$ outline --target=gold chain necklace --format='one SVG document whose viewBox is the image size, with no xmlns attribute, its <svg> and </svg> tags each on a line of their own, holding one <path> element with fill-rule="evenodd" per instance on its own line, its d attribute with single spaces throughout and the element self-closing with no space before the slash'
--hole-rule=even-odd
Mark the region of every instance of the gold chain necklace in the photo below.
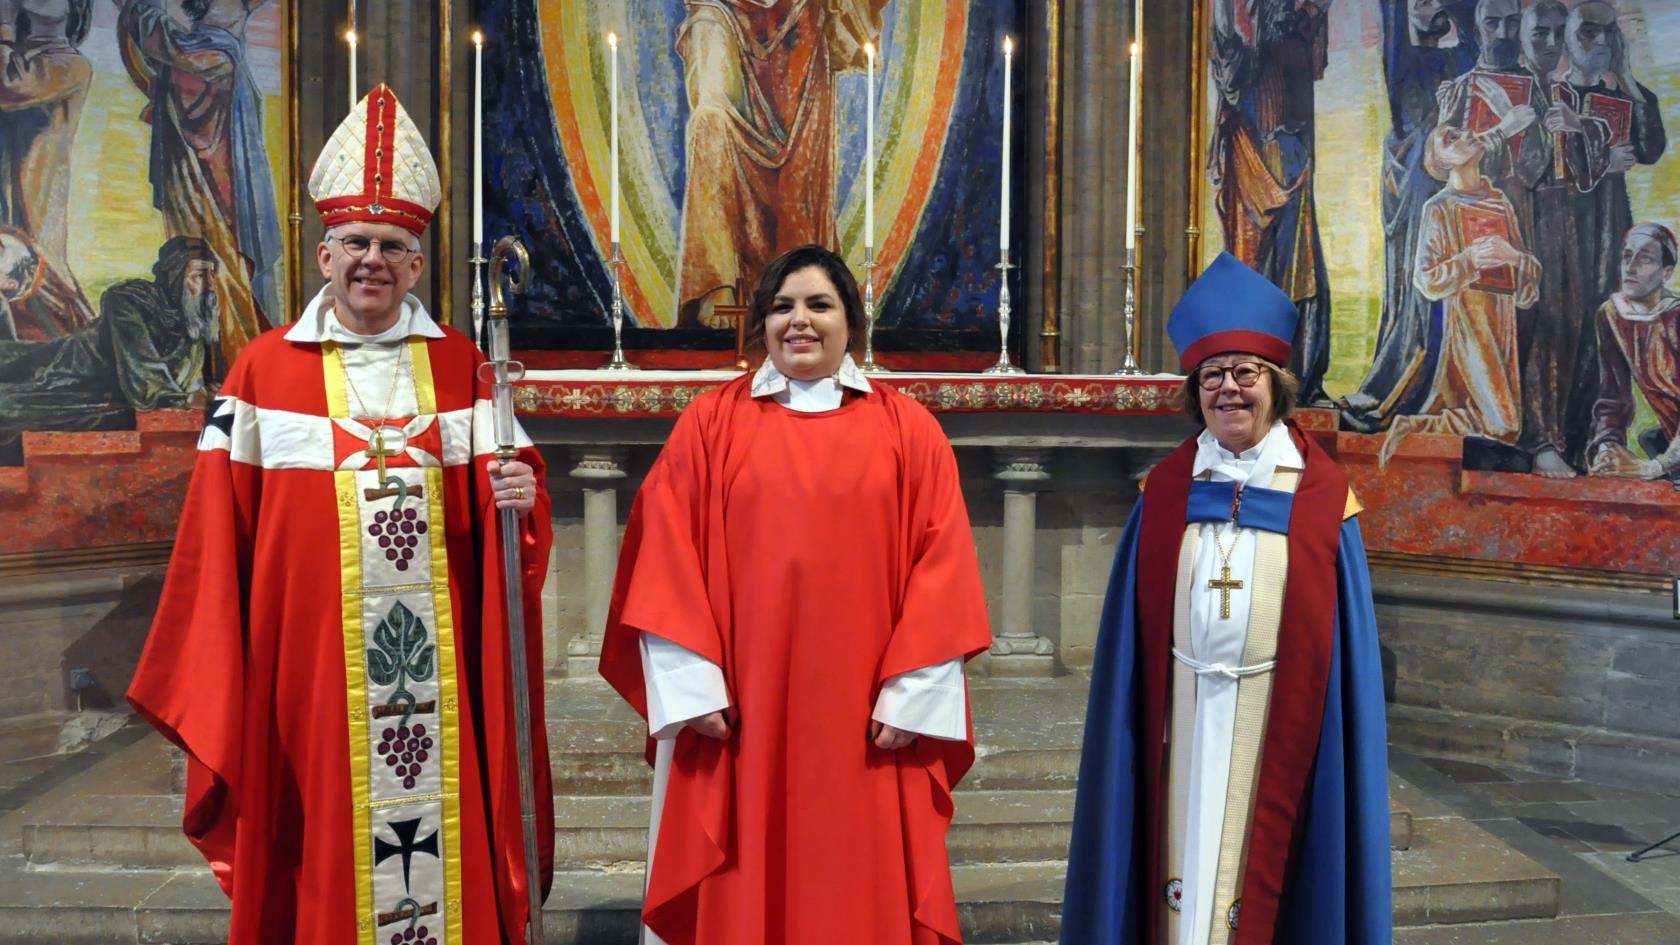
<svg viewBox="0 0 1680 945">
<path fill-rule="evenodd" d="M 406 341 L 399 344 L 398 355 L 393 372 L 386 402 L 382 413 L 377 417 L 369 416 L 365 403 L 356 388 L 346 362 L 342 345 L 334 342 L 334 347 L 349 390 L 356 400 L 357 406 L 363 415 L 361 419 L 382 421 L 390 418 L 395 394 L 399 384 L 407 346 Z"/>
</svg>

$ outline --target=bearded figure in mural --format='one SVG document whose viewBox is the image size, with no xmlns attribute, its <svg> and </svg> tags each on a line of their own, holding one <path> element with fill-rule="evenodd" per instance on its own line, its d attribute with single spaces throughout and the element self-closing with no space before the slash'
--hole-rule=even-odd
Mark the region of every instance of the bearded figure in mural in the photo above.
<svg viewBox="0 0 1680 945">
<path fill-rule="evenodd" d="M 153 127 L 149 169 L 154 205 L 162 212 L 168 235 L 203 238 L 226 264 L 217 271 L 217 292 L 222 302 L 221 344 L 208 366 L 212 377 L 220 378 L 239 349 L 279 319 L 281 234 L 264 134 L 262 95 L 250 70 L 246 55 L 245 28 L 250 15 L 268 0 L 183 0 L 181 10 L 190 23 L 184 26 L 172 19 L 161 0 L 112 0 L 120 7 L 119 28 L 124 63 L 134 83 L 150 100 L 141 117 Z"/>
<path fill-rule="evenodd" d="M 53 268 L 68 275 L 68 209 L 70 193 L 72 147 L 93 76 L 93 65 L 78 49 L 91 28 L 91 0 L 0 0 L 0 224 L 27 232 Z"/>
<path fill-rule="evenodd" d="M 1292 368 L 1301 380 L 1300 398 L 1304 404 L 1327 400 L 1321 386 L 1330 361 L 1330 293 L 1313 194 L 1315 166 L 1314 82 L 1322 77 L 1327 63 L 1327 18 L 1331 0 L 1297 3 L 1293 0 L 1223 0 L 1215 5 L 1212 72 L 1219 99 L 1208 169 L 1226 250 L 1265 276 L 1292 298 L 1300 314 Z"/>
<path fill-rule="evenodd" d="M 215 346 L 218 320 L 215 276 L 220 264 L 205 240 L 175 236 L 160 248 L 150 279 L 127 279 L 114 284 L 101 295 L 99 317 L 70 335 L 48 342 L 0 341 L 0 463 L 18 463 L 18 442 L 24 431 L 132 428 L 134 411 L 201 408 L 208 400 L 204 369 L 207 351 Z M 0 252 L 10 249 L 0 232 Z"/>
<path fill-rule="evenodd" d="M 838 73 L 866 68 L 864 44 L 880 42 L 881 12 L 889 0 L 686 0 L 687 16 L 677 32 L 677 50 L 683 59 L 690 116 L 686 126 L 687 184 L 684 196 L 678 294 L 680 328 L 701 326 L 720 295 L 743 286 L 750 293 L 765 266 L 785 248 L 811 243 L 838 249 L 835 186 L 835 80 Z"/>
</svg>

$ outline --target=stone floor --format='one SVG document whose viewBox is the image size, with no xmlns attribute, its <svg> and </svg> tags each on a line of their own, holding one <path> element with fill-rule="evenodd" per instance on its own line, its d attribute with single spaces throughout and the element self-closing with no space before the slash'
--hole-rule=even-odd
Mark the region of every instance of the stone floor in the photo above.
<svg viewBox="0 0 1680 945">
<path fill-rule="evenodd" d="M 1680 840 L 1636 864 L 1627 862 L 1627 853 L 1680 828 L 1680 797 L 1641 793 L 1451 760 L 1418 757 L 1397 751 L 1392 754 L 1397 800 L 1419 824 L 1419 843 L 1396 854 L 1397 878 L 1405 864 L 1429 870 L 1430 831 L 1439 826 L 1474 824 L 1561 878 L 1556 919 L 1409 926 L 1395 931 L 1396 945 L 1642 945 L 1680 941 Z M 149 731 L 137 723 L 77 754 L 0 765 L 0 908 L 13 893 L 83 904 L 58 913 L 57 923 L 79 916 L 88 924 L 79 934 L 60 924 L 49 938 L 25 936 L 23 941 L 118 941 L 100 930 L 120 926 L 99 913 L 131 910 L 144 901 L 161 924 L 142 938 L 148 941 L 204 941 L 171 931 L 170 922 L 194 929 L 226 905 L 196 867 L 175 866 L 173 844 L 155 870 L 117 876 L 116 887 L 90 892 L 77 872 L 33 871 L 27 894 L 22 879 L 26 813 L 69 805 L 90 821 L 99 821 L 99 810 L 129 794 L 172 794 L 172 772 L 163 754 L 145 750 Z M 1048 764 L 1004 744 L 982 769 L 1002 795 L 1019 786 L 1009 780 Z M 1045 864 L 1020 863 L 1005 877 L 993 865 L 972 865 L 959 870 L 959 886 L 987 886 L 968 895 L 973 900 L 1005 879 L 1018 884 L 1035 877 L 1021 875 Z M 130 839 L 139 853 L 149 840 L 138 833 Z M 1059 889 L 1059 873 L 1045 884 L 1049 896 Z M 1439 864 L 1442 875 L 1471 863 Z M 1003 939 L 1007 941 L 1048 937 L 1042 932 Z M 73 848 L 73 836 L 54 840 Z M 1047 920 L 1057 904 L 1046 900 Z M 988 907 L 979 901 L 969 911 Z"/>
<path fill-rule="evenodd" d="M 1397 929 L 1395 945 L 1649 945 L 1680 941 L 1680 839 L 1633 864 L 1627 855 L 1680 829 L 1680 796 L 1650 794 L 1454 760 L 1424 758 L 1391 751 L 1391 768 L 1417 791 L 1399 799 L 1417 818 L 1450 813 L 1465 817 L 1562 877 L 1558 919 Z"/>
</svg>

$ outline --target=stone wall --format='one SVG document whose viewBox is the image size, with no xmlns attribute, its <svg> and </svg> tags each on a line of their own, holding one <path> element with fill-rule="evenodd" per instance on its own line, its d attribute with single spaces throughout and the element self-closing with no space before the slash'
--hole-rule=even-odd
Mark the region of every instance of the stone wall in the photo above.
<svg viewBox="0 0 1680 945">
<path fill-rule="evenodd" d="M 1680 784 L 1680 621 L 1673 619 L 1671 602 L 1665 595 L 1555 588 L 1378 573 L 1373 580 L 1385 655 L 1391 658 L 1390 740 L 1411 750 L 1533 769 L 1555 775 L 1672 793 Z"/>
<path fill-rule="evenodd" d="M 0 687 L 0 722 L 76 708 L 68 677 L 72 668 L 87 668 L 92 672 L 92 685 L 81 694 L 84 709 L 127 709 L 123 695 L 131 679 L 161 591 L 162 567 L 135 569 L 94 570 L 7 579 L 0 584 L 0 665 L 5 667 L 5 684 Z"/>
</svg>

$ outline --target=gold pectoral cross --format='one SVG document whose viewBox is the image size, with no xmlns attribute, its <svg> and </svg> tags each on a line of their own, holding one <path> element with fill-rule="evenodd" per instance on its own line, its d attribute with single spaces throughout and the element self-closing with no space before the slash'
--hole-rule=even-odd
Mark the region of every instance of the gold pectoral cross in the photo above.
<svg viewBox="0 0 1680 945">
<path fill-rule="evenodd" d="M 363 490 L 368 501 L 395 496 L 393 508 L 400 512 L 404 499 L 409 496 L 421 497 L 424 489 L 418 485 L 406 485 L 401 478 L 388 474 L 387 459 L 401 454 L 402 450 L 388 447 L 385 438 L 386 427 L 382 426 L 374 428 L 366 453 L 376 460 L 379 488 Z"/>
<path fill-rule="evenodd" d="M 1210 579 L 1207 585 L 1210 590 L 1217 590 L 1220 594 L 1220 619 L 1230 619 L 1230 595 L 1233 590 L 1241 590 L 1244 586 L 1243 580 L 1232 580 L 1230 565 L 1224 564 L 1220 579 Z"/>
</svg>

